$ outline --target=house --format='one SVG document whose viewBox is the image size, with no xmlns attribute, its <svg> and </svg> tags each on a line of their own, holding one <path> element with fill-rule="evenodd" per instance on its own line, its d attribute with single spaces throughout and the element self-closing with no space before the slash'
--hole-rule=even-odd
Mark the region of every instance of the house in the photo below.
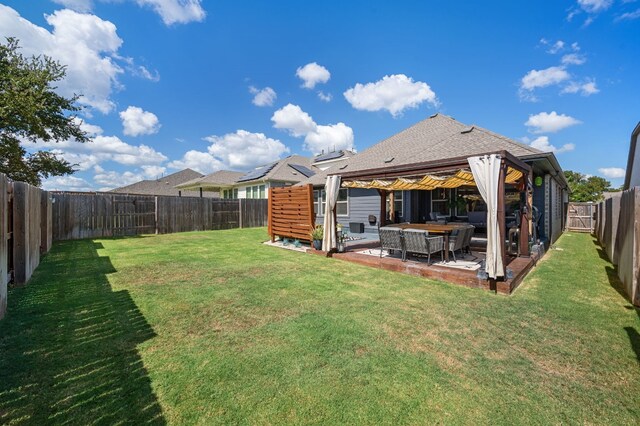
<svg viewBox="0 0 640 426">
<path fill-rule="evenodd" d="M 353 153 L 346 151 L 339 151 L 310 158 L 298 155 L 292 155 L 272 163 L 258 167 L 247 172 L 239 172 L 223 170 L 177 185 L 178 189 L 204 192 L 213 191 L 219 192 L 222 198 L 231 199 L 266 199 L 270 188 L 294 185 L 330 168 L 334 165 L 340 163 L 341 159 L 352 157 Z"/>
<path fill-rule="evenodd" d="M 640 185 L 640 151 L 636 149 L 640 138 L 640 123 L 639 121 L 631 135 L 630 146 L 628 160 L 626 169 L 624 185 L 623 189 L 626 190 Z"/>
<path fill-rule="evenodd" d="M 195 190 L 185 190 L 176 188 L 177 185 L 196 179 L 203 178 L 202 174 L 191 169 L 187 168 L 178 172 L 171 174 L 152 180 L 144 180 L 125 186 L 113 189 L 108 192 L 116 193 L 142 195 L 171 196 L 184 196 L 199 197 L 204 196 L 214 198 L 218 197 L 218 192 L 210 192 L 203 194 Z"/>
<path fill-rule="evenodd" d="M 408 189 L 383 190 L 384 184 L 398 177 L 412 177 L 410 170 L 414 165 L 444 163 L 453 159 L 463 159 L 492 152 L 506 152 L 531 169 L 534 213 L 533 217 L 535 237 L 548 245 L 559 237 L 564 227 L 566 204 L 568 200 L 568 184 L 554 153 L 540 151 L 530 146 L 474 125 L 469 126 L 443 114 L 436 114 L 388 138 L 353 156 L 337 161 L 329 168 L 299 183 L 314 185 L 316 198 L 315 203 L 316 223 L 322 224 L 324 211 L 324 186 L 327 176 L 338 175 L 342 177 L 342 186 L 339 192 L 336 208 L 337 222 L 353 231 L 376 232 L 378 227 L 388 222 L 405 222 L 422 223 L 435 219 L 470 221 L 477 216 L 486 216 L 486 207 L 474 184 L 428 190 Z M 505 197 L 507 221 L 516 222 L 515 211 L 520 204 L 521 192 L 513 185 L 507 185 Z"/>
</svg>

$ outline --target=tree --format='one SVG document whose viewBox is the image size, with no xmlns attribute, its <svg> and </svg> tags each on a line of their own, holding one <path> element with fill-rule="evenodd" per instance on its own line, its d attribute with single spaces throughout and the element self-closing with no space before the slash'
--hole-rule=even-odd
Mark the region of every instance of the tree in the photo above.
<svg viewBox="0 0 640 426">
<path fill-rule="evenodd" d="M 72 174 L 74 170 L 72 164 L 48 151 L 27 152 L 20 142 L 25 140 L 30 141 L 58 142 L 74 138 L 77 142 L 85 142 L 89 140 L 88 136 L 80 127 L 80 123 L 73 114 L 81 109 L 76 104 L 78 95 L 68 99 L 56 93 L 54 83 L 64 78 L 66 70 L 61 64 L 46 56 L 34 56 L 26 59 L 19 51 L 19 42 L 13 38 L 7 38 L 7 44 L 0 43 L 0 172 L 13 179 L 39 186 L 43 178 Z"/>
<path fill-rule="evenodd" d="M 611 183 L 607 180 L 601 177 L 595 176 L 587 176 L 581 173 L 568 170 L 564 172 L 564 173 L 571 190 L 570 201 L 580 202 L 599 201 L 603 198 L 602 196 L 603 192 L 610 191 L 616 191 L 616 189 L 611 188 Z"/>
</svg>

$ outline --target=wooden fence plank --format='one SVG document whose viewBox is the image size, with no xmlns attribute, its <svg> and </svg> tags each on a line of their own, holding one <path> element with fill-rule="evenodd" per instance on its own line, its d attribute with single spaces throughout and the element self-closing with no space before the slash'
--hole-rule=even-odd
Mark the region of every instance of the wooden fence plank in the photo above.
<svg viewBox="0 0 640 426">
<path fill-rule="evenodd" d="M 7 304 L 7 285 L 9 280 L 8 261 L 8 250 L 9 252 L 8 241 L 9 238 L 8 233 L 8 180 L 5 175 L 0 173 L 0 320 L 3 318 L 6 312 Z"/>
</svg>

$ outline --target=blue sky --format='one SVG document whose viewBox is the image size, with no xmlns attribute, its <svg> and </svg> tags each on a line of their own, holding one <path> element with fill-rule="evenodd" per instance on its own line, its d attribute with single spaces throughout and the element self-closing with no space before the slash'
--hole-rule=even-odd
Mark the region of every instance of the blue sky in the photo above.
<svg viewBox="0 0 640 426">
<path fill-rule="evenodd" d="M 62 94 L 81 93 L 85 109 L 81 115 L 85 128 L 95 135 L 94 142 L 83 146 L 71 140 L 57 145 L 26 146 L 52 149 L 79 166 L 73 177 L 51 179 L 43 185 L 50 189 L 106 189 L 190 167 L 206 173 L 222 168 L 245 169 L 294 153 L 308 155 L 321 150 L 352 147 L 360 151 L 439 111 L 468 124 L 475 124 L 556 153 L 563 168 L 608 177 L 615 186 L 622 184 L 630 134 L 640 118 L 640 1 L 600 0 L 517 2 L 368 1 L 352 2 L 145 0 L 0 0 L 0 36 L 18 36 L 26 54 L 48 54 L 68 65 L 68 76 L 58 89 Z"/>
</svg>

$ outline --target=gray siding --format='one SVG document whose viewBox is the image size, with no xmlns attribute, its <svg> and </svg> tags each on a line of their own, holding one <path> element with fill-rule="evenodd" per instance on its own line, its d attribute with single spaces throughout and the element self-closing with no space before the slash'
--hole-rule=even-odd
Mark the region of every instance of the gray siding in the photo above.
<svg viewBox="0 0 640 426">
<path fill-rule="evenodd" d="M 379 223 L 380 207 L 380 197 L 378 191 L 373 189 L 368 189 L 350 188 L 348 191 L 348 206 L 349 214 L 346 216 L 338 216 L 337 221 L 345 227 L 349 227 L 349 222 L 363 223 L 365 227 L 365 232 L 377 232 L 377 228 Z M 320 215 L 316 211 L 316 224 L 322 224 L 324 220 L 323 211 Z M 370 225 L 369 220 L 369 215 L 374 215 L 378 221 L 374 225 Z"/>
</svg>

